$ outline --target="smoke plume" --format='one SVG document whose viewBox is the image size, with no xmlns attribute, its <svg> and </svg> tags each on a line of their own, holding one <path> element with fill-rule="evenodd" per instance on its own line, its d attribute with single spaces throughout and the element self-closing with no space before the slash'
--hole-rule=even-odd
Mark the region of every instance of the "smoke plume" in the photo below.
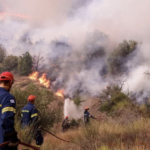
<svg viewBox="0 0 150 150">
<path fill-rule="evenodd" d="M 82 106 L 77 107 L 72 100 L 68 99 L 65 99 L 64 110 L 64 116 L 68 116 L 70 118 L 76 118 L 74 119 L 79 118 L 83 118 L 83 114 L 84 110 L 82 107 Z"/>
<path fill-rule="evenodd" d="M 68 95 L 73 96 L 76 91 L 79 91 L 85 94 L 87 93 L 93 96 L 98 95 L 104 87 L 105 87 L 111 82 L 116 82 L 112 76 L 105 76 L 107 71 L 107 60 L 108 56 L 124 39 L 129 40 L 133 40 L 143 44 L 138 44 L 136 51 L 128 58 L 127 69 L 128 70 L 124 75 L 126 79 L 126 85 L 124 89 L 125 92 L 128 88 L 135 93 L 143 91 L 145 93 L 141 96 L 148 96 L 150 86 L 146 80 L 143 73 L 149 66 L 150 62 L 149 60 L 150 34 L 149 30 L 150 20 L 149 13 L 150 15 L 150 1 L 148 0 L 140 1 L 142 0 L 91 0 L 93 1 L 85 0 L 61 0 L 61 2 L 58 0 L 38 0 L 40 1 L 34 0 L 31 1 L 27 0 L 4 0 L 6 1 L 0 0 L 0 11 L 8 13 L 19 13 L 28 16 L 28 19 L 24 20 L 9 16 L 5 17 L 0 17 L 0 42 L 7 50 L 9 54 L 20 55 L 28 51 L 33 55 L 40 53 L 44 56 L 45 60 L 44 68 L 49 71 L 49 77 L 55 81 L 53 84 L 54 87 L 61 87 L 65 90 L 65 94 Z M 59 67 L 57 71 L 51 70 L 50 65 L 52 64 L 59 64 Z"/>
</svg>

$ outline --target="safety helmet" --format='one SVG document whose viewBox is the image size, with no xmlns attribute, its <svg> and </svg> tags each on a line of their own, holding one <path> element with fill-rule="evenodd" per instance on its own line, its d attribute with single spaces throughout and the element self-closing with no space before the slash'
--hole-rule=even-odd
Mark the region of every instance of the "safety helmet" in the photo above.
<svg viewBox="0 0 150 150">
<path fill-rule="evenodd" d="M 85 107 L 85 110 L 88 110 L 89 108 L 90 107 Z"/>
<path fill-rule="evenodd" d="M 67 119 L 68 119 L 68 116 L 64 117 Z"/>
<path fill-rule="evenodd" d="M 15 81 L 13 75 L 9 72 L 4 72 L 0 74 L 0 81 Z"/>
<path fill-rule="evenodd" d="M 31 94 L 28 98 L 29 103 L 30 102 L 35 100 L 36 96 L 32 95 Z"/>
</svg>

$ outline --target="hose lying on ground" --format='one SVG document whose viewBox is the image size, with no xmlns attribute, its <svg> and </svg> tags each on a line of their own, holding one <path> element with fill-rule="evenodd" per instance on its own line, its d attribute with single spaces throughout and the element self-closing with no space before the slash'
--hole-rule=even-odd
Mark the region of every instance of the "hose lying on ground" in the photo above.
<svg viewBox="0 0 150 150">
<path fill-rule="evenodd" d="M 19 142 L 19 144 L 29 147 L 35 150 L 39 150 L 40 149 L 36 147 L 29 144 L 23 143 L 24 142 Z M 8 141 L 6 142 L 5 142 L 1 144 L 0 143 L 0 148 L 9 144 L 9 141 Z"/>
<path fill-rule="evenodd" d="M 46 130 L 42 128 L 39 129 L 42 130 L 50 134 L 58 139 L 63 141 L 66 142 L 70 143 L 74 143 L 75 142 L 71 142 L 60 138 L 55 135 L 49 131 Z"/>
</svg>

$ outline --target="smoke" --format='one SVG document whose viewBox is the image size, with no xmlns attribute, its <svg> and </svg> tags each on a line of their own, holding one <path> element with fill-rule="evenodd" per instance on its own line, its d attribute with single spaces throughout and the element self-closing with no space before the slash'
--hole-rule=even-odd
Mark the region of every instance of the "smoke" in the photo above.
<svg viewBox="0 0 150 150">
<path fill-rule="evenodd" d="M 33 55 L 40 53 L 45 57 L 45 69 L 49 71 L 49 77 L 56 81 L 53 86 L 65 88 L 65 94 L 72 96 L 77 91 L 94 96 L 99 94 L 103 88 L 107 86 L 111 82 L 115 82 L 114 77 L 106 76 L 107 68 L 107 60 L 108 56 L 117 46 L 121 42 L 125 39 L 128 40 L 132 39 L 143 44 L 139 44 L 137 50 L 128 58 L 127 69 L 128 70 L 125 74 L 127 85 L 130 85 L 124 87 L 124 91 L 127 91 L 128 87 L 135 93 L 145 91 L 144 97 L 150 95 L 148 90 L 150 87 L 144 76 L 144 71 L 148 68 L 150 63 L 149 59 L 150 35 L 149 29 L 150 21 L 149 15 L 150 11 L 149 7 L 150 1 L 148 0 L 140 1 L 142 0 L 91 0 L 93 1 L 85 0 L 62 0 L 61 2 L 57 0 L 38 0 L 27 1 L 13 0 L 0 0 L 0 10 L 4 12 L 13 13 L 20 13 L 29 16 L 29 20 L 20 20 L 10 17 L 0 19 L 0 42 L 7 50 L 9 54 L 20 55 L 28 51 Z M 50 67 L 51 64 L 59 64 L 58 70 L 52 70 Z M 69 105 L 73 105 L 71 101 Z"/>
<path fill-rule="evenodd" d="M 74 11 L 81 7 L 79 6 L 82 5 L 86 4 L 87 0 L 80 0 L 82 1 L 76 0 L 62 0 L 61 2 L 58 0 L 43 0 L 45 1 L 39 0 L 31 0 L 33 1 L 27 0 L 22 0 L 24 1 L 16 0 L 11 0 L 13 1 L 5 0 L 7 1 L 0 0 L 1 7 L 6 11 L 11 13 L 18 12 L 22 14 L 25 14 L 30 17 L 28 21 L 34 25 L 41 25 L 41 23 L 44 24 L 50 21 L 52 22 L 50 24 L 60 24 L 64 23 L 64 20 L 66 20 L 68 16 L 73 15 Z"/>
<path fill-rule="evenodd" d="M 124 89 L 128 89 L 130 93 L 131 91 L 135 93 L 135 96 L 138 102 L 142 102 L 144 99 L 149 97 L 150 93 L 150 82 L 149 82 L 145 79 L 144 78 L 144 73 L 146 69 L 147 71 L 147 67 L 142 65 L 138 67 L 137 67 L 129 73 L 129 78 L 127 78 L 127 81 L 126 81 Z"/>
<path fill-rule="evenodd" d="M 67 116 L 72 119 L 72 118 L 76 119 L 77 118 L 83 118 L 84 108 L 83 110 L 82 106 L 77 107 L 72 100 L 68 99 L 65 99 L 64 108 L 64 117 Z"/>
</svg>

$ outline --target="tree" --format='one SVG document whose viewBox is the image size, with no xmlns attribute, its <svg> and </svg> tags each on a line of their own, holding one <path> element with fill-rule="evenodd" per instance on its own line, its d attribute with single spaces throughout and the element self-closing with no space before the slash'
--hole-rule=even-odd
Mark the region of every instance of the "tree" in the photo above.
<svg viewBox="0 0 150 150">
<path fill-rule="evenodd" d="M 38 71 L 39 68 L 42 64 L 44 60 L 45 59 L 41 56 L 40 52 L 38 55 L 33 56 L 33 67 L 35 71 Z"/>
<path fill-rule="evenodd" d="M 125 65 L 124 65 L 127 61 L 128 56 L 136 49 L 137 43 L 136 41 L 132 40 L 128 41 L 124 40 L 123 43 L 119 44 L 119 46 L 115 49 L 114 50 L 109 56 L 107 61 L 108 61 L 109 72 L 114 75 L 119 73 L 119 74 L 124 72 L 125 68 Z"/>
<path fill-rule="evenodd" d="M 3 67 L 5 71 L 11 71 L 17 69 L 18 65 L 18 57 L 17 56 L 9 55 L 11 56 L 7 56 L 4 60 L 3 63 Z"/>
<path fill-rule="evenodd" d="M 18 64 L 18 73 L 21 75 L 29 75 L 32 71 L 32 67 L 33 63 L 32 58 L 29 52 L 26 52 L 26 53 L 19 57 Z"/>
<path fill-rule="evenodd" d="M 6 51 L 2 46 L 1 44 L 0 46 L 0 62 L 1 64 L 4 60 L 6 56 Z"/>
<path fill-rule="evenodd" d="M 79 97 L 79 92 L 77 90 L 76 96 L 73 100 L 75 105 L 78 106 L 82 106 L 82 103 L 86 100 L 82 100 L 80 96 Z"/>
</svg>

